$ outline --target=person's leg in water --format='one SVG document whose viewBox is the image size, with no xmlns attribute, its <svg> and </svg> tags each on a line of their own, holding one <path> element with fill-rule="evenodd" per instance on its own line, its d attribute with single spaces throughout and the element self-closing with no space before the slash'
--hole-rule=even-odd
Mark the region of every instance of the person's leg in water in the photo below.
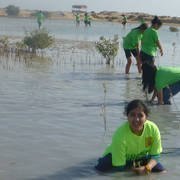
<svg viewBox="0 0 180 180">
<path fill-rule="evenodd" d="M 179 92 L 180 92 L 180 81 L 177 82 L 171 85 L 168 86 L 170 87 L 163 88 L 163 98 L 164 104 L 171 104 L 170 98 L 175 95 Z"/>
<path fill-rule="evenodd" d="M 38 21 L 38 26 L 40 30 L 42 23 L 41 21 Z"/>
<path fill-rule="evenodd" d="M 132 63 L 132 61 L 131 56 L 127 59 L 127 63 L 125 69 L 125 73 L 128 74 L 129 74 L 130 67 Z"/>
<path fill-rule="evenodd" d="M 110 153 L 101 158 L 99 158 L 98 163 L 95 167 L 95 169 L 101 172 L 116 172 L 123 171 L 129 169 L 131 169 L 134 165 L 134 161 L 127 161 L 125 166 L 120 168 L 118 167 L 114 167 L 112 164 L 112 154 Z M 161 172 L 165 171 L 165 169 L 161 163 L 159 161 L 154 168 L 153 166 L 152 172 Z M 149 159 L 148 159 L 145 157 L 139 160 L 137 160 L 136 164 L 140 164 L 142 166 L 146 165 L 148 163 Z M 137 163 L 138 162 L 140 163 Z"/>
<path fill-rule="evenodd" d="M 141 66 L 142 62 L 141 64 L 140 54 L 139 54 L 137 49 L 133 49 L 132 51 L 131 49 L 131 52 L 135 58 L 136 60 L 136 64 L 137 62 L 136 66 L 137 64 L 138 73 L 141 73 Z"/>
<path fill-rule="evenodd" d="M 132 59 L 131 50 L 127 49 L 124 49 L 125 54 L 127 61 L 125 68 L 125 74 L 129 74 L 131 63 L 132 65 Z"/>
</svg>

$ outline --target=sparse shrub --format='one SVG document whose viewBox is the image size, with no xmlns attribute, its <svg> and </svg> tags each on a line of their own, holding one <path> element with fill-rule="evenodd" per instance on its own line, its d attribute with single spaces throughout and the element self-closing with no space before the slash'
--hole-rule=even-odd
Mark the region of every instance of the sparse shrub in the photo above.
<svg viewBox="0 0 180 180">
<path fill-rule="evenodd" d="M 0 47 L 4 49 L 6 49 L 9 45 L 9 38 L 6 36 L 2 36 L 0 39 Z"/>
<path fill-rule="evenodd" d="M 178 32 L 180 30 L 176 27 L 171 27 L 173 26 L 169 27 L 169 30 L 172 32 Z"/>
<path fill-rule="evenodd" d="M 114 63 L 114 59 L 116 56 L 118 52 L 119 48 L 119 43 L 118 39 L 119 41 L 118 35 L 114 35 L 114 38 L 112 39 L 106 39 L 105 37 L 101 36 L 98 42 L 97 41 L 95 46 L 98 51 L 106 60 L 106 64 L 110 64 L 111 60 L 113 65 Z"/>
<path fill-rule="evenodd" d="M 18 9 L 20 8 L 13 5 L 10 5 L 6 7 L 6 13 L 10 16 L 17 16 L 18 15 L 20 10 Z"/>
<path fill-rule="evenodd" d="M 44 49 L 50 47 L 54 42 L 54 38 L 51 36 L 49 34 L 45 29 L 41 29 L 39 30 L 35 30 L 29 33 L 27 33 L 27 37 L 26 35 L 23 40 L 24 44 L 28 46 L 29 50 L 33 52 L 34 53 L 36 53 L 36 50 L 39 49 Z"/>
</svg>

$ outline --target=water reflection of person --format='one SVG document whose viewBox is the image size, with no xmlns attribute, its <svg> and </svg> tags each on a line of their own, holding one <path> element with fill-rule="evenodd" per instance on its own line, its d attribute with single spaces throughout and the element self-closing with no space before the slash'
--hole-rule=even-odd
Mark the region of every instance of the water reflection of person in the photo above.
<svg viewBox="0 0 180 180">
<path fill-rule="evenodd" d="M 161 172 L 165 170 L 159 161 L 160 154 L 162 151 L 161 138 L 159 130 L 156 124 L 151 121 L 147 120 L 148 114 L 149 116 L 149 111 L 146 105 L 140 100 L 133 100 L 126 106 L 125 111 L 128 121 L 121 125 L 115 132 L 113 136 L 111 145 L 107 147 L 102 158 L 99 159 L 98 163 L 95 168 L 99 171 L 103 172 L 114 171 L 122 171 L 127 169 L 131 169 L 138 174 L 147 174 L 151 172 Z"/>
<path fill-rule="evenodd" d="M 153 91 L 153 95 L 150 102 L 151 102 L 152 104 L 155 99 L 157 96 L 158 102 L 158 104 L 171 104 L 170 98 L 180 92 L 180 67 L 158 67 L 158 69 L 155 65 L 147 64 L 149 63 L 144 63 L 142 66 L 142 78 L 143 90 L 146 91 L 146 89 L 148 93 L 152 93 Z"/>
<path fill-rule="evenodd" d="M 43 22 L 45 18 L 43 12 L 41 11 L 39 11 L 36 16 L 37 18 L 38 28 L 40 29 L 42 25 L 42 21 Z"/>
<path fill-rule="evenodd" d="M 130 67 L 132 63 L 132 54 L 136 59 L 137 64 L 138 72 L 141 73 L 141 69 L 140 52 L 140 42 L 143 36 L 143 32 L 147 29 L 148 25 L 145 23 L 144 23 L 139 26 L 131 30 L 123 39 L 123 46 L 125 54 L 127 59 L 127 63 L 125 69 L 125 73 L 128 74 L 129 74 Z"/>
<path fill-rule="evenodd" d="M 163 55 L 163 51 L 162 46 L 159 40 L 158 31 L 157 31 L 162 25 L 162 23 L 160 19 L 156 16 L 155 16 L 151 22 L 151 27 L 150 27 L 144 31 L 141 45 L 141 52 L 140 54 L 142 63 L 146 61 L 147 61 L 152 64 L 154 64 L 156 53 L 157 55 L 157 48 L 159 48 L 161 56 Z"/>
</svg>

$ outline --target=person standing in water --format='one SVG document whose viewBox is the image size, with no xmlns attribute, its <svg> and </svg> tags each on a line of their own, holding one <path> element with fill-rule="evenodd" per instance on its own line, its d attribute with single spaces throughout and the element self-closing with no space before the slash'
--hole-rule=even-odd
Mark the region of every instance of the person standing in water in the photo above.
<svg viewBox="0 0 180 180">
<path fill-rule="evenodd" d="M 141 45 L 141 50 L 140 55 L 142 63 L 146 62 L 150 64 L 154 65 L 155 59 L 156 54 L 157 56 L 157 48 L 159 48 L 161 56 L 163 55 L 163 49 L 159 39 L 158 30 L 162 25 L 162 23 L 160 19 L 156 16 L 155 16 L 151 22 L 151 27 L 150 27 L 144 31 Z"/>
<path fill-rule="evenodd" d="M 138 174 L 148 174 L 152 172 L 161 172 L 166 171 L 162 165 L 159 161 L 160 155 L 162 151 L 161 138 L 160 132 L 157 126 L 153 121 L 147 120 L 148 114 L 149 116 L 149 111 L 147 107 L 141 100 L 135 99 L 128 103 L 128 104 L 125 108 L 125 112 L 127 116 L 127 121 L 122 124 L 115 132 L 112 139 L 112 143 L 107 147 L 104 153 L 102 158 L 99 159 L 97 164 L 95 167 L 96 170 L 103 172 L 121 171 L 131 169 Z"/>
<path fill-rule="evenodd" d="M 80 24 L 80 17 L 79 13 L 76 13 L 75 18 L 76 22 L 76 26 L 79 26 Z"/>
<path fill-rule="evenodd" d="M 40 29 L 42 25 L 42 21 L 43 22 L 45 18 L 43 12 L 41 11 L 40 10 L 37 14 L 37 18 L 38 28 Z"/>
<path fill-rule="evenodd" d="M 123 46 L 125 54 L 127 59 L 127 63 L 125 69 L 125 73 L 128 74 L 129 74 L 130 67 L 132 63 L 132 55 L 136 58 L 137 66 L 139 74 L 140 72 L 141 74 L 141 69 L 140 52 L 140 43 L 143 36 L 143 32 L 148 28 L 148 25 L 146 23 L 142 23 L 141 25 L 131 30 L 123 39 Z"/>
<path fill-rule="evenodd" d="M 122 24 L 124 28 L 125 28 L 125 27 L 127 23 L 127 18 L 123 13 L 122 18 L 123 16 L 122 20 Z"/>
<path fill-rule="evenodd" d="M 87 12 L 84 14 L 84 23 L 87 28 L 88 25 L 91 26 L 91 19 Z"/>
</svg>

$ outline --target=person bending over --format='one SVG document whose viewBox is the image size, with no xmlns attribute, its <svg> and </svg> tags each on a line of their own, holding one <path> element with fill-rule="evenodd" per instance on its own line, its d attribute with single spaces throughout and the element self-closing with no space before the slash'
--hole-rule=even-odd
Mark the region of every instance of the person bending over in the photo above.
<svg viewBox="0 0 180 180">
<path fill-rule="evenodd" d="M 132 55 L 136 58 L 137 66 L 139 74 L 140 72 L 141 74 L 141 70 L 140 53 L 140 42 L 143 36 L 143 32 L 147 29 L 148 25 L 145 23 L 144 23 L 139 26 L 131 30 L 123 39 L 123 46 L 125 54 L 127 59 L 127 63 L 125 69 L 125 73 L 128 74 L 129 74 L 130 67 L 132 62 Z"/>
<path fill-rule="evenodd" d="M 171 104 L 170 98 L 180 92 L 180 67 L 164 67 L 166 66 L 157 67 L 153 65 L 146 63 L 145 62 L 142 66 L 142 78 L 143 90 L 146 91 L 146 89 L 148 93 L 153 93 L 152 97 L 150 101 L 151 102 L 153 102 L 157 96 L 158 101 L 158 104 Z"/>
</svg>

